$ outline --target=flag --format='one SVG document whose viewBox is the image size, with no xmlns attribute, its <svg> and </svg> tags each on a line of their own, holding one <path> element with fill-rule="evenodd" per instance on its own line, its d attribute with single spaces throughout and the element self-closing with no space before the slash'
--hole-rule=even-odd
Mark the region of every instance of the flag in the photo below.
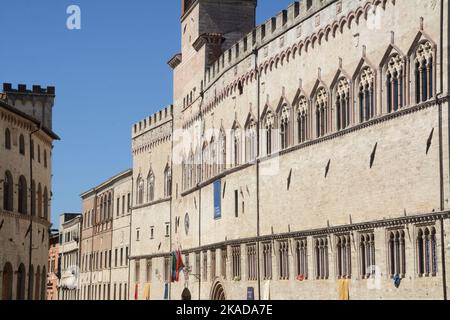
<svg viewBox="0 0 450 320">
<path fill-rule="evenodd" d="M 177 278 L 177 259 L 176 254 L 177 253 L 173 252 L 171 254 L 172 265 L 171 263 L 172 268 L 171 269 L 172 281 L 170 282 L 175 282 Z"/>
<path fill-rule="evenodd" d="M 135 295 L 134 296 L 135 300 L 138 300 L 138 286 L 139 286 L 136 282 L 135 287 Z"/>
<path fill-rule="evenodd" d="M 184 267 L 185 267 L 183 262 L 181 253 L 178 249 L 176 256 L 177 254 L 176 269 L 176 281 L 178 282 L 179 280 L 180 272 L 183 271 Z"/>
</svg>

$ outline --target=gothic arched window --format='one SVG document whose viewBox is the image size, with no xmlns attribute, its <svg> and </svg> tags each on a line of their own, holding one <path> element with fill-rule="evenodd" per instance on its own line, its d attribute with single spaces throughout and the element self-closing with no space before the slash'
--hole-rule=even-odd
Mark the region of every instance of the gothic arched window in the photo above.
<svg viewBox="0 0 450 320">
<path fill-rule="evenodd" d="M 18 190 L 18 212 L 22 214 L 27 214 L 27 184 L 26 180 L 24 176 L 19 177 Z"/>
<path fill-rule="evenodd" d="M 152 169 L 151 168 L 147 177 L 147 202 L 151 202 L 154 201 L 155 197 L 155 177 Z"/>
<path fill-rule="evenodd" d="M 170 167 L 168 165 L 164 173 L 164 183 L 165 197 L 170 197 L 172 194 L 172 172 Z"/>
<path fill-rule="evenodd" d="M 361 271 L 360 273 L 363 278 L 368 278 L 375 274 L 375 237 L 373 233 L 368 233 L 366 234 L 362 234 L 360 240 L 359 247 L 360 245 L 360 261 Z"/>
<path fill-rule="evenodd" d="M 139 176 L 137 180 L 137 186 L 136 184 L 137 194 L 137 203 L 138 205 L 142 205 L 144 201 L 144 182 L 141 176 Z"/>
<path fill-rule="evenodd" d="M 328 240 L 327 236 L 322 238 L 315 239 L 314 249 L 315 255 L 315 261 L 316 279 L 321 280 L 328 279 L 329 275 L 328 244 Z"/>
<path fill-rule="evenodd" d="M 31 186 L 31 205 L 30 203 L 31 209 L 31 214 L 32 216 L 36 216 L 36 187 L 35 182 L 33 179 Z"/>
<path fill-rule="evenodd" d="M 417 233 L 416 246 L 417 257 L 418 265 L 418 275 L 422 277 L 425 276 L 437 276 L 437 251 L 436 232 L 435 228 L 425 228 L 419 228 Z"/>
<path fill-rule="evenodd" d="M 7 127 L 5 130 L 5 149 L 10 150 L 11 148 L 11 134 L 9 129 Z"/>
<path fill-rule="evenodd" d="M 400 54 L 395 53 L 391 57 L 386 67 L 386 90 L 387 108 L 387 112 L 389 113 L 397 111 L 404 106 L 405 102 L 404 95 L 405 82 L 404 78 L 405 74 L 404 58 L 399 55 Z"/>
<path fill-rule="evenodd" d="M 321 137 L 328 133 L 327 129 L 328 125 L 328 94 L 325 88 L 321 87 L 318 91 L 315 101 L 316 113 L 316 133 L 317 137 Z"/>
<path fill-rule="evenodd" d="M 48 220 L 49 216 L 49 196 L 48 192 L 47 187 L 44 188 L 43 201 L 43 218 L 46 220 Z"/>
<path fill-rule="evenodd" d="M 351 107 L 350 102 L 350 84 L 348 80 L 342 77 L 338 82 L 336 89 L 336 105 L 337 131 L 342 130 L 346 128 L 350 125 Z"/>
<path fill-rule="evenodd" d="M 337 251 L 336 255 L 337 261 L 337 275 L 339 279 L 343 278 L 347 279 L 351 278 L 352 273 L 351 272 L 351 240 L 349 235 L 345 235 L 337 237 L 337 245 L 336 243 Z"/>
<path fill-rule="evenodd" d="M 406 269 L 405 234 L 403 230 L 398 230 L 396 231 L 391 231 L 389 234 L 389 246 L 388 244 L 389 252 L 389 266 L 390 276 L 393 277 L 397 275 L 401 277 L 405 277 Z"/>
<path fill-rule="evenodd" d="M 11 173 L 8 171 L 6 171 L 3 183 L 3 206 L 4 210 L 9 211 L 13 211 L 13 179 Z"/>
<path fill-rule="evenodd" d="M 369 67 L 365 67 L 361 72 L 358 79 L 359 83 L 358 90 L 359 105 L 360 121 L 361 123 L 367 121 L 371 119 L 375 116 L 375 89 L 374 91 L 375 77 L 374 72 Z"/>
<path fill-rule="evenodd" d="M 309 131 L 308 123 L 309 119 L 308 108 L 308 102 L 306 98 L 307 97 L 302 96 L 299 100 L 298 108 L 297 113 L 297 126 L 298 142 L 301 143 L 305 142 L 309 137 L 308 131 Z"/>
<path fill-rule="evenodd" d="M 21 155 L 25 155 L 25 139 L 23 135 L 21 134 L 19 138 L 19 151 Z"/>
<path fill-rule="evenodd" d="M 202 153 L 202 180 L 204 181 L 208 179 L 209 177 L 209 169 L 208 171 L 210 161 L 209 156 L 209 147 L 208 143 L 205 142 L 203 146 Z"/>
<path fill-rule="evenodd" d="M 256 160 L 257 146 L 256 136 L 257 132 L 256 123 L 254 119 L 252 117 L 248 122 L 246 126 L 245 133 L 245 137 L 246 141 L 245 145 L 246 153 L 246 161 L 249 162 Z"/>
<path fill-rule="evenodd" d="M 241 131 L 240 126 L 236 124 L 233 128 L 232 133 L 233 149 L 232 147 L 233 162 L 233 166 L 237 166 L 241 164 Z"/>
<path fill-rule="evenodd" d="M 38 184 L 37 199 L 37 209 L 38 217 L 42 218 L 42 188 L 40 183 Z"/>
<path fill-rule="evenodd" d="M 219 139 L 219 171 L 222 172 L 226 170 L 226 138 L 225 133 L 223 129 L 220 130 Z"/>
<path fill-rule="evenodd" d="M 433 97 L 434 84 L 433 83 L 433 71 L 434 73 L 433 64 L 434 62 L 433 47 L 429 41 L 427 41 L 420 44 L 419 45 L 415 53 L 414 64 L 415 62 L 415 89 L 416 103 L 424 102 L 427 101 Z"/>
<path fill-rule="evenodd" d="M 275 122 L 275 118 L 272 112 L 268 112 L 265 117 L 264 125 L 265 133 L 265 142 L 266 154 L 268 155 L 272 154 L 273 148 L 273 134 Z"/>
<path fill-rule="evenodd" d="M 289 147 L 290 143 L 290 108 L 286 105 L 284 105 L 281 110 L 280 113 L 280 135 L 281 149 L 283 150 Z"/>
</svg>

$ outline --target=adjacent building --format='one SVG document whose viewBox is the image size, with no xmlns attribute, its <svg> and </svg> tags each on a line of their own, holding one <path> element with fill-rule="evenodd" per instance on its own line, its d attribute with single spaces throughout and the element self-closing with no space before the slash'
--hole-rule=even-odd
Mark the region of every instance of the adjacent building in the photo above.
<svg viewBox="0 0 450 320">
<path fill-rule="evenodd" d="M 52 112 L 55 96 L 55 87 L 44 88 L 36 85 L 31 88 L 21 84 L 16 89 L 10 84 L 3 84 L 3 92 L 0 92 L 0 274 L 0 300 L 45 300 L 47 296 L 47 273 L 49 249 L 51 207 L 52 195 L 52 164 L 53 142 L 60 139 L 53 131 L 52 122 Z"/>
<path fill-rule="evenodd" d="M 50 237 L 49 245 L 48 262 L 48 266 L 47 271 L 48 269 L 47 282 L 47 300 L 51 301 L 52 300 L 58 300 L 58 287 L 60 275 L 59 254 L 59 233 L 53 233 Z"/>
<path fill-rule="evenodd" d="M 132 129 L 133 167 L 133 204 L 131 220 L 130 296 L 140 299 L 349 299 L 447 299 L 450 259 L 448 231 L 450 227 L 449 98 L 448 1 L 396 0 L 332 0 L 296 2 L 260 26 L 255 26 L 256 0 L 182 0 L 181 51 L 168 62 L 174 71 L 173 104 L 135 124 Z M 172 281 L 172 252 L 180 250 L 186 267 L 176 282 Z"/>
<path fill-rule="evenodd" d="M 114 299 L 123 300 L 128 299 L 128 262 L 130 239 L 129 229 L 131 213 L 132 173 L 130 169 L 111 178 L 81 195 L 82 201 L 82 232 L 80 253 L 81 257 L 80 268 L 80 299 L 87 300 L 110 300 Z"/>
<path fill-rule="evenodd" d="M 77 300 L 79 297 L 80 287 L 79 289 L 80 265 L 80 242 L 82 234 L 82 215 L 78 213 L 65 213 L 60 216 L 60 232 L 59 236 L 60 250 L 59 261 L 60 259 L 60 279 L 58 287 L 58 294 L 59 300 Z"/>
</svg>

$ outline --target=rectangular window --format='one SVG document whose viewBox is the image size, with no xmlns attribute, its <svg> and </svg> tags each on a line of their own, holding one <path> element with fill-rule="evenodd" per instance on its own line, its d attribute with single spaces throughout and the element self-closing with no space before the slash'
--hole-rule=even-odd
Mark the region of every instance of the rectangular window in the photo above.
<svg viewBox="0 0 450 320">
<path fill-rule="evenodd" d="M 126 214 L 125 213 L 125 196 L 122 196 L 122 215 Z"/>
<path fill-rule="evenodd" d="M 132 194 L 128 193 L 127 198 L 127 212 L 130 212 L 131 208 L 131 195 Z"/>
<path fill-rule="evenodd" d="M 109 250 L 109 268 L 113 267 L 112 266 L 112 250 Z"/>
<path fill-rule="evenodd" d="M 287 241 L 280 241 L 278 244 L 278 255 L 279 279 L 282 280 L 288 280 L 289 278 L 289 242 Z"/>
<path fill-rule="evenodd" d="M 308 277 L 308 258 L 307 243 L 307 239 L 300 239 L 295 241 L 296 249 L 296 263 L 297 279 L 300 280 L 306 280 Z"/>
<path fill-rule="evenodd" d="M 272 280 L 272 244 L 273 243 L 269 242 L 263 244 L 263 276 L 264 280 Z"/>
<path fill-rule="evenodd" d="M 123 248 L 120 248 L 120 266 L 123 266 Z"/>
<path fill-rule="evenodd" d="M 152 261 L 151 259 L 147 259 L 146 268 L 147 269 L 146 272 L 146 282 L 149 283 L 152 281 Z"/>
<path fill-rule="evenodd" d="M 169 237 L 170 235 L 170 224 L 168 223 L 166 223 L 166 237 Z"/>
<path fill-rule="evenodd" d="M 115 252 L 115 267 L 119 266 L 118 265 L 118 250 L 116 247 Z"/>
<path fill-rule="evenodd" d="M 116 211 L 116 216 L 119 217 L 120 213 L 120 197 L 117 198 Z"/>
<path fill-rule="evenodd" d="M 140 229 L 136 229 L 136 241 L 140 241 Z"/>
<path fill-rule="evenodd" d="M 232 247 L 232 276 L 234 281 L 240 281 L 241 279 L 241 245 Z"/>
<path fill-rule="evenodd" d="M 138 283 L 140 282 L 140 262 L 141 261 L 137 260 L 135 262 L 135 282 Z"/>
<path fill-rule="evenodd" d="M 154 227 L 151 227 L 150 230 L 150 239 L 153 240 L 154 238 Z"/>
<path fill-rule="evenodd" d="M 257 279 L 257 253 L 256 244 L 250 244 L 252 245 L 247 245 L 247 268 L 248 280 L 251 281 L 256 281 Z"/>
</svg>

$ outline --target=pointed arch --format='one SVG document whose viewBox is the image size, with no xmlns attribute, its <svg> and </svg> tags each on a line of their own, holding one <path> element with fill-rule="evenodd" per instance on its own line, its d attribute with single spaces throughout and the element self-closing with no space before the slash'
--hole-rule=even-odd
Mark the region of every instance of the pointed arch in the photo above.
<svg viewBox="0 0 450 320">
<path fill-rule="evenodd" d="M 351 79 L 348 75 L 343 69 L 339 68 L 332 82 L 331 88 L 333 93 L 333 101 L 336 112 L 335 113 L 335 117 L 336 129 L 339 131 L 345 129 L 351 125 L 351 121 L 353 114 L 351 88 L 352 84 Z"/>
<path fill-rule="evenodd" d="M 291 145 L 292 137 L 292 119 L 293 115 L 292 108 L 285 96 L 282 96 L 278 104 L 276 111 L 277 117 L 279 121 L 278 125 L 279 129 L 280 139 L 280 146 L 281 150 L 287 149 Z"/>
<path fill-rule="evenodd" d="M 164 171 L 164 192 L 165 198 L 171 197 L 172 195 L 172 170 L 168 162 Z"/>
<path fill-rule="evenodd" d="M 257 155 L 257 123 L 254 116 L 250 110 L 245 123 L 245 154 L 246 162 L 250 162 L 255 160 Z"/>
<path fill-rule="evenodd" d="M 147 202 L 149 203 L 154 201 L 155 199 L 155 175 L 151 165 L 147 176 Z"/>
<path fill-rule="evenodd" d="M 261 117 L 262 121 L 261 126 L 262 145 L 264 146 L 266 155 L 271 155 L 273 151 L 274 147 L 274 140 L 273 138 L 276 127 L 276 117 L 275 113 L 269 105 L 270 104 L 266 104 L 263 110 L 262 116 Z"/>
<path fill-rule="evenodd" d="M 380 68 L 382 71 L 382 81 L 385 85 L 385 89 L 383 92 L 384 100 L 386 103 L 385 112 L 388 113 L 395 112 L 402 108 L 406 105 L 407 88 L 406 67 L 406 58 L 399 48 L 392 44 L 390 44 L 380 64 Z"/>
<path fill-rule="evenodd" d="M 13 188 L 14 184 L 12 175 L 10 171 L 6 171 L 4 176 L 3 183 L 3 209 L 6 211 L 13 211 L 14 209 L 14 201 L 13 203 L 14 195 L 14 190 Z"/>
<path fill-rule="evenodd" d="M 436 95 L 436 66 L 437 46 L 429 36 L 421 29 L 416 36 L 408 52 L 408 56 L 411 62 L 411 68 L 410 79 L 413 84 L 411 87 L 411 98 L 416 104 L 430 100 Z"/>
<path fill-rule="evenodd" d="M 315 128 L 316 138 L 322 137 L 330 132 L 331 128 L 331 117 L 329 97 L 330 95 L 329 91 L 324 83 L 319 78 L 316 82 L 311 94 L 313 106 L 315 114 Z"/>
<path fill-rule="evenodd" d="M 241 127 L 237 120 L 235 120 L 233 124 L 231 133 L 232 139 L 232 148 L 231 152 L 232 158 L 232 162 L 234 166 L 238 166 L 242 164 L 242 132 Z"/>
</svg>

